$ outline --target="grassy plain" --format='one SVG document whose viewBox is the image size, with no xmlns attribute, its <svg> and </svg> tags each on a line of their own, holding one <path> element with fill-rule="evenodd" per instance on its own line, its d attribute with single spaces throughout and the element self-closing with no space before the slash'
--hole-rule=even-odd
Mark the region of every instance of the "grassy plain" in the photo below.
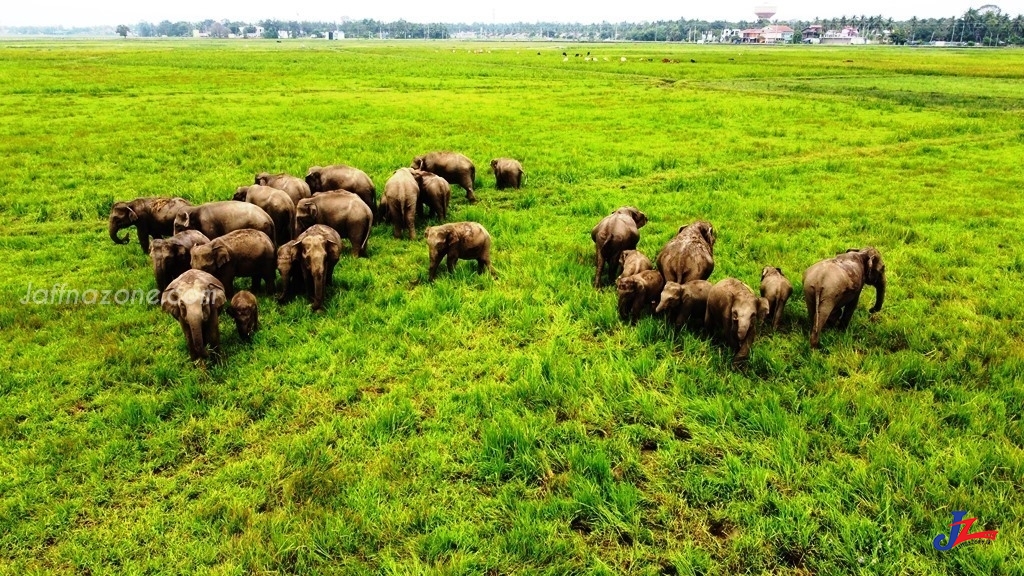
<svg viewBox="0 0 1024 576">
<path fill-rule="evenodd" d="M 0 571 L 12 573 L 247 573 L 1024 574 L 1024 289 L 1024 171 L 1024 52 L 850 48 L 310 42 L 4 42 L 0 47 L 0 464 Z M 324 314 L 313 314 L 303 299 L 281 307 L 261 295 L 262 330 L 247 347 L 223 321 L 226 360 L 205 366 L 190 363 L 177 324 L 155 306 L 21 305 L 29 287 L 153 288 L 152 270 L 137 244 L 114 246 L 104 228 L 111 202 L 146 195 L 181 195 L 195 202 L 222 199 L 264 169 L 304 174 L 308 165 L 344 162 L 365 168 L 380 188 L 391 171 L 428 149 L 459 149 L 477 162 L 480 204 L 469 206 L 455 189 L 452 220 L 478 220 L 492 232 L 498 280 L 476 275 L 469 263 L 428 285 L 426 244 L 392 239 L 386 226 L 375 227 L 368 260 L 342 259 Z M 756 288 L 762 265 L 780 265 L 798 288 L 780 333 L 761 331 L 747 372 L 735 372 L 723 347 L 649 318 L 629 327 L 616 320 L 614 290 L 592 290 L 593 254 L 588 230 L 605 214 L 627 203 L 648 213 L 639 248 L 653 257 L 681 224 L 707 217 L 719 232 L 714 280 L 735 275 Z M 848 333 L 825 333 L 821 352 L 809 351 L 799 278 L 807 266 L 848 247 L 879 247 L 890 272 L 886 307 L 869 321 L 869 288 Z M 999 539 L 937 553 L 931 541 L 962 508 Z M 520 157 L 530 175 L 522 191 L 496 191 L 487 167 L 490 157 Z"/>
</svg>

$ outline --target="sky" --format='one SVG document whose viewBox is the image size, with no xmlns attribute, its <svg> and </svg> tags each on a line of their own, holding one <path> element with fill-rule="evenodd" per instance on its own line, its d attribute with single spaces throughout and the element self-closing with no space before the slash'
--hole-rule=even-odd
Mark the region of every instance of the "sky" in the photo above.
<svg viewBox="0 0 1024 576">
<path fill-rule="evenodd" d="M 689 1 L 681 0 L 676 2 L 641 0 L 631 2 L 604 0 L 589 3 L 543 0 L 448 2 L 443 1 L 379 0 L 368 2 L 348 2 L 332 0 L 175 0 L 168 2 L 137 0 L 10 0 L 0 12 L 0 26 L 40 26 L 49 25 L 80 26 L 131 24 L 138 22 L 223 20 L 254 22 L 265 19 L 328 21 L 369 18 L 387 21 L 402 19 L 413 22 L 528 22 L 547 21 L 580 23 L 693 19 L 737 21 L 754 19 L 754 6 L 767 4 L 775 6 L 778 20 L 825 18 L 858 15 L 881 15 L 898 20 L 920 17 L 950 17 L 987 4 L 987 0 L 918 0 L 894 2 L 890 0 L 792 0 L 760 3 L 742 0 Z M 1024 12 L 1024 0 L 1002 0 L 995 3 L 1005 12 L 1014 16 Z"/>
</svg>

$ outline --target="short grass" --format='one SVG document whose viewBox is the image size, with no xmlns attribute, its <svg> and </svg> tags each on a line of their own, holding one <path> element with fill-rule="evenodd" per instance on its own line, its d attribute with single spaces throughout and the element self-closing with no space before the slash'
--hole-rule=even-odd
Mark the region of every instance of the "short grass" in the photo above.
<svg viewBox="0 0 1024 576">
<path fill-rule="evenodd" d="M 149 42 L 8 42 L 0 48 L 0 532 L 0 570 L 12 573 L 255 573 L 1024 574 L 1024 289 L 1023 55 L 1020 51 L 500 44 L 153 41 Z M 206 366 L 189 363 L 178 325 L 155 306 L 21 305 L 28 288 L 151 289 L 155 280 L 137 243 L 116 247 L 106 236 L 105 219 L 112 201 L 147 195 L 180 195 L 197 202 L 225 198 L 263 169 L 303 174 L 308 165 L 344 162 L 363 167 L 378 185 L 416 154 L 431 149 L 459 149 L 477 162 L 480 204 L 469 206 L 456 188 L 451 219 L 480 221 L 492 232 L 498 280 L 476 275 L 469 263 L 427 284 L 427 247 L 375 227 L 368 259 L 343 258 L 324 313 L 315 315 L 301 298 L 282 307 L 261 295 L 262 331 L 245 346 L 228 320 L 222 323 L 226 360 Z M 735 275 L 756 288 L 762 265 L 780 265 L 798 287 L 780 332 L 759 334 L 747 371 L 735 372 L 722 346 L 648 318 L 631 327 L 617 322 L 613 290 L 592 290 L 593 250 L 588 231 L 601 217 L 622 204 L 638 205 L 650 217 L 639 247 L 653 257 L 679 226 L 706 217 L 719 232 L 714 280 Z M 883 312 L 868 319 L 869 288 L 848 332 L 824 334 L 822 351 L 809 351 L 799 281 L 805 267 L 846 248 L 877 245 L 888 263 L 889 295 Z M 999 539 L 937 553 L 930 543 L 962 508 Z M 523 191 L 497 191 L 486 167 L 495 156 L 517 156 L 529 173 Z"/>
</svg>

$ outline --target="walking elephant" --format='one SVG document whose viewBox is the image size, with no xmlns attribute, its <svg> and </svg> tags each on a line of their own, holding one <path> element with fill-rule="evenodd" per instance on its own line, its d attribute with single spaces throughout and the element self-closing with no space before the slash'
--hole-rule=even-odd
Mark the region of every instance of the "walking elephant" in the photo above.
<svg viewBox="0 0 1024 576">
<path fill-rule="evenodd" d="M 453 273 L 457 262 L 460 258 L 469 260 L 474 259 L 478 261 L 478 274 L 487 269 L 496 280 L 497 274 L 492 265 L 490 256 L 491 238 L 486 229 L 477 222 L 456 222 L 426 228 L 426 237 L 429 250 L 429 280 L 434 281 L 441 260 L 447 258 L 447 268 L 449 273 Z"/>
<path fill-rule="evenodd" d="M 341 239 L 338 233 L 332 228 L 325 225 L 318 224 L 312 226 L 303 232 L 296 240 L 300 251 L 303 275 L 305 284 L 310 296 L 312 309 L 317 310 L 322 309 L 326 289 L 333 282 L 333 271 L 340 258 L 341 252 Z"/>
<path fill-rule="evenodd" d="M 219 351 L 219 312 L 227 300 L 223 284 L 213 276 L 200 270 L 188 270 L 170 283 L 161 296 L 161 308 L 178 320 L 185 336 L 190 358 L 194 360 L 209 357 L 208 347 L 215 352 Z"/>
<path fill-rule="evenodd" d="M 411 240 L 416 240 L 415 214 L 420 191 L 419 185 L 412 169 L 408 168 L 400 168 L 387 180 L 381 202 L 380 209 L 381 221 L 392 223 L 394 238 L 402 238 L 402 231 L 407 231 Z"/>
<path fill-rule="evenodd" d="M 278 247 L 294 238 L 295 205 L 289 195 L 282 190 L 267 186 L 259 185 L 237 187 L 233 200 L 245 202 L 259 206 L 270 216 L 274 223 L 275 233 L 275 243 Z"/>
<path fill-rule="evenodd" d="M 874 306 L 868 311 L 871 315 L 882 309 L 887 286 L 886 268 L 879 251 L 872 246 L 861 249 L 851 249 L 832 258 L 817 262 L 806 270 L 803 277 L 804 296 L 811 324 L 810 344 L 813 349 L 818 347 L 821 333 L 826 325 L 835 323 L 841 331 L 848 327 L 865 284 L 875 287 L 876 297 Z"/>
<path fill-rule="evenodd" d="M 311 191 L 309 185 L 303 179 L 284 173 L 270 174 L 272 173 L 263 172 L 256 175 L 254 181 L 255 185 L 267 186 L 281 190 L 287 193 L 292 200 L 296 205 L 300 200 L 311 197 Z"/>
<path fill-rule="evenodd" d="M 517 189 L 521 188 L 524 172 L 521 164 L 518 160 L 510 158 L 497 158 L 491 160 L 490 164 L 496 180 L 496 189 L 512 188 Z"/>
<path fill-rule="evenodd" d="M 112 241 L 118 244 L 128 244 L 129 236 L 117 237 L 118 231 L 135 225 L 139 243 L 143 252 L 148 254 L 150 250 L 150 238 L 167 238 L 175 233 L 174 224 L 175 218 L 180 209 L 191 206 L 190 202 L 182 198 L 147 197 L 125 202 L 117 202 L 112 206 L 108 221 L 108 232 Z"/>
<path fill-rule="evenodd" d="M 600 221 L 591 231 L 591 237 L 595 244 L 596 254 L 596 269 L 593 284 L 596 289 L 601 286 L 600 277 L 606 265 L 608 266 L 608 282 L 613 284 L 620 261 L 620 255 L 627 250 L 635 250 L 640 238 L 639 229 L 646 225 L 647 219 L 646 214 L 631 206 L 625 206 L 618 209 Z"/>
<path fill-rule="evenodd" d="M 441 177 L 451 184 L 456 184 L 460 186 L 466 191 L 468 200 L 472 203 L 478 201 L 474 194 L 475 167 L 471 160 L 463 154 L 449 151 L 435 151 L 414 157 L 411 167 L 415 169 L 428 171 Z"/>
<path fill-rule="evenodd" d="M 714 284 L 708 292 L 704 326 L 714 334 L 719 334 L 734 352 L 733 367 L 742 366 L 747 361 L 756 332 L 756 325 L 767 316 L 769 307 L 768 301 L 764 298 L 757 297 L 747 285 L 735 278 L 726 278 Z"/>
<path fill-rule="evenodd" d="M 706 221 L 697 221 L 689 225 L 679 228 L 678 233 L 665 246 L 657 257 L 657 268 L 662 271 L 666 281 L 681 284 L 694 280 L 708 280 L 714 269 L 713 247 L 715 242 L 715 234 L 712 225 Z"/>
<path fill-rule="evenodd" d="M 252 282 L 251 291 L 258 291 L 262 279 L 265 283 L 268 292 L 273 290 L 276 273 L 276 250 L 269 236 L 259 230 L 243 229 L 234 231 L 210 241 L 210 243 L 193 248 L 191 255 L 192 268 L 208 272 L 219 279 L 229 295 L 234 293 L 233 281 L 236 276 L 250 277 Z"/>
<path fill-rule="evenodd" d="M 195 230 L 187 230 L 166 239 L 154 239 L 151 245 L 150 252 L 157 288 L 162 292 L 172 280 L 191 268 L 191 251 L 193 247 L 211 242 L 205 235 Z"/>
<path fill-rule="evenodd" d="M 273 220 L 261 207 L 245 202 L 230 200 L 206 203 L 199 206 L 182 208 L 174 219 L 174 232 L 179 233 L 185 230 L 198 230 L 211 240 L 218 238 L 236 230 L 251 229 L 261 231 L 271 239 L 275 238 L 275 228 Z"/>
<path fill-rule="evenodd" d="M 369 206 L 353 193 L 345 191 L 336 191 L 316 195 L 300 202 L 296 209 L 297 231 L 301 233 L 314 224 L 324 224 L 336 230 L 341 237 L 348 239 L 351 244 L 354 255 L 367 257 L 367 244 L 373 222 L 373 214 Z"/>
<path fill-rule="evenodd" d="M 309 168 L 305 179 L 312 194 L 343 190 L 356 194 L 372 211 L 377 212 L 376 190 L 372 181 L 365 172 L 357 168 L 342 164 L 323 167 L 319 166 L 313 166 Z"/>
</svg>

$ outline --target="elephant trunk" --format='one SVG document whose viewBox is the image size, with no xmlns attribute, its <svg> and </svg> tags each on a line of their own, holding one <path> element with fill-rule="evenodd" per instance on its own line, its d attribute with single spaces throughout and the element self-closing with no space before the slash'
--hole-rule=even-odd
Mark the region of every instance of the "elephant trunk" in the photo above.
<svg viewBox="0 0 1024 576">
<path fill-rule="evenodd" d="M 869 313 L 875 313 L 881 310 L 884 302 L 887 285 L 887 281 L 885 276 L 883 273 L 875 284 L 876 292 L 876 300 L 874 306 L 870 309 Z"/>
<path fill-rule="evenodd" d="M 323 268 L 319 266 L 319 270 L 313 270 L 314 297 L 312 305 L 313 309 L 318 310 L 322 307 L 324 296 L 325 272 Z"/>
<path fill-rule="evenodd" d="M 661 299 L 658 303 L 655 309 L 655 313 L 658 314 L 662 312 L 669 307 L 669 299 Z"/>
<path fill-rule="evenodd" d="M 117 244 L 127 244 L 129 241 L 129 236 L 127 233 L 122 237 L 118 238 L 117 234 L 122 228 L 117 219 L 113 218 L 109 219 L 108 229 L 109 235 L 112 241 Z"/>
<path fill-rule="evenodd" d="M 188 325 L 191 335 L 190 348 L 189 352 L 193 359 L 204 358 L 208 356 L 203 338 L 202 323 L 201 315 L 190 316 L 188 320 Z"/>
</svg>

